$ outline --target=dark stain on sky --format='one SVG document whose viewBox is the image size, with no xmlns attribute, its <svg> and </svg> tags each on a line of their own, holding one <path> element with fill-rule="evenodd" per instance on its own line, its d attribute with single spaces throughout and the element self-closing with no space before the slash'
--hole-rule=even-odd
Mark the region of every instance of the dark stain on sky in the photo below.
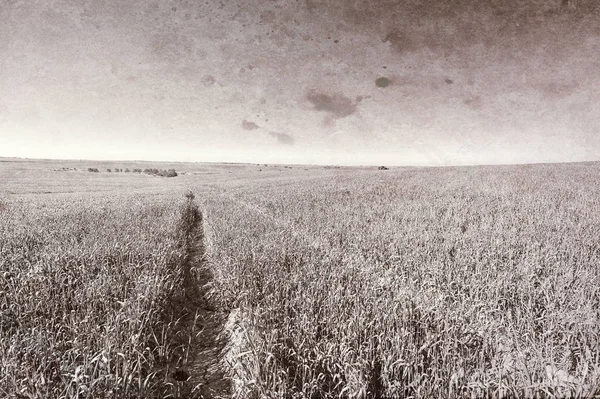
<svg viewBox="0 0 600 399">
<path fill-rule="evenodd" d="M 273 132 L 269 132 L 269 136 L 270 135 L 278 140 L 277 141 L 281 144 L 288 145 L 293 145 L 295 141 L 294 137 L 290 135 L 285 133 Z"/>
<path fill-rule="evenodd" d="M 312 91 L 306 95 L 306 99 L 313 104 L 315 111 L 321 111 L 328 112 L 332 118 L 342 118 L 353 114 L 357 109 L 357 105 L 349 98 L 339 93 L 331 94 L 333 95 Z"/>
<path fill-rule="evenodd" d="M 388 87 L 391 83 L 391 81 L 389 78 L 385 77 L 378 77 L 375 82 L 376 86 L 380 88 L 384 88 Z"/>
<path fill-rule="evenodd" d="M 242 122 L 242 128 L 245 130 L 255 130 L 260 128 L 257 124 L 251 121 L 248 121 L 244 119 Z"/>
</svg>

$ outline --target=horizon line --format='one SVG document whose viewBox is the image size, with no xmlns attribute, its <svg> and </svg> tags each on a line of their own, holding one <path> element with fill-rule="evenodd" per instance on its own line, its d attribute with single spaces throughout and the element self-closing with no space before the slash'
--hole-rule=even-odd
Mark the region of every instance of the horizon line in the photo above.
<svg viewBox="0 0 600 399">
<path fill-rule="evenodd" d="M 566 161 L 540 161 L 509 163 L 478 163 L 432 164 L 428 165 L 418 164 L 342 164 L 316 163 L 308 163 L 304 164 L 298 163 L 284 163 L 244 162 L 212 161 L 188 161 L 166 160 L 123 159 L 93 159 L 81 158 L 77 159 L 73 158 L 35 158 L 12 156 L 6 156 L 0 155 L 0 159 L 7 159 L 29 161 L 56 161 L 79 162 L 118 162 L 141 163 L 169 163 L 192 164 L 227 165 L 272 165 L 295 166 L 326 167 L 361 168 L 370 168 L 382 166 L 396 168 L 430 168 L 453 167 L 499 166 L 545 165 L 562 164 L 572 164 L 595 163 L 600 162 L 600 159 L 596 160 Z"/>
</svg>

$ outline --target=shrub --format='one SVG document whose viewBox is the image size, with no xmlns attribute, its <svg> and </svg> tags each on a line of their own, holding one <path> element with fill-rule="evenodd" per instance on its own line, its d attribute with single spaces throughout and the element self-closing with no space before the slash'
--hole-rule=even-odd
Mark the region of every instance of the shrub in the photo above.
<svg viewBox="0 0 600 399">
<path fill-rule="evenodd" d="M 87 168 L 88 172 L 95 172 L 95 173 L 99 172 L 98 168 L 88 168 L 88 170 Z"/>
</svg>

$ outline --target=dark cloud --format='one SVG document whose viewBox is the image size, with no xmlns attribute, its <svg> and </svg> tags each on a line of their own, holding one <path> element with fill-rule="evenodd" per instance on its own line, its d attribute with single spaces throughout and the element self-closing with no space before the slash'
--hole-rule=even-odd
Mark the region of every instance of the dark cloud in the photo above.
<svg viewBox="0 0 600 399">
<path fill-rule="evenodd" d="M 331 95 L 314 91 L 310 91 L 306 96 L 307 100 L 312 103 L 315 111 L 324 111 L 330 113 L 333 118 L 342 118 L 350 115 L 357 111 L 357 105 L 349 98 L 341 94 L 337 93 Z"/>
<path fill-rule="evenodd" d="M 261 128 L 256 123 L 249 121 L 248 121 L 244 119 L 242 122 L 242 128 L 245 130 L 255 130 Z"/>
<path fill-rule="evenodd" d="M 295 141 L 294 137 L 285 133 L 273 132 L 269 132 L 269 136 L 270 135 L 278 140 L 277 141 L 281 144 L 290 145 L 294 145 Z"/>
</svg>

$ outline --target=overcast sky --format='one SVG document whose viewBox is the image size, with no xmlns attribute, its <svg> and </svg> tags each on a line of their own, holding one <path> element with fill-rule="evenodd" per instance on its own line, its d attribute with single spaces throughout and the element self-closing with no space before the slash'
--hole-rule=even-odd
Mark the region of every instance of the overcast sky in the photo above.
<svg viewBox="0 0 600 399">
<path fill-rule="evenodd" d="M 103 159 L 364 164 L 409 164 L 426 165 L 600 160 L 600 7 L 591 0 L 457 0 L 453 1 L 415 0 L 207 0 L 185 1 L 127 0 L 0 0 L 0 156 Z"/>
</svg>

